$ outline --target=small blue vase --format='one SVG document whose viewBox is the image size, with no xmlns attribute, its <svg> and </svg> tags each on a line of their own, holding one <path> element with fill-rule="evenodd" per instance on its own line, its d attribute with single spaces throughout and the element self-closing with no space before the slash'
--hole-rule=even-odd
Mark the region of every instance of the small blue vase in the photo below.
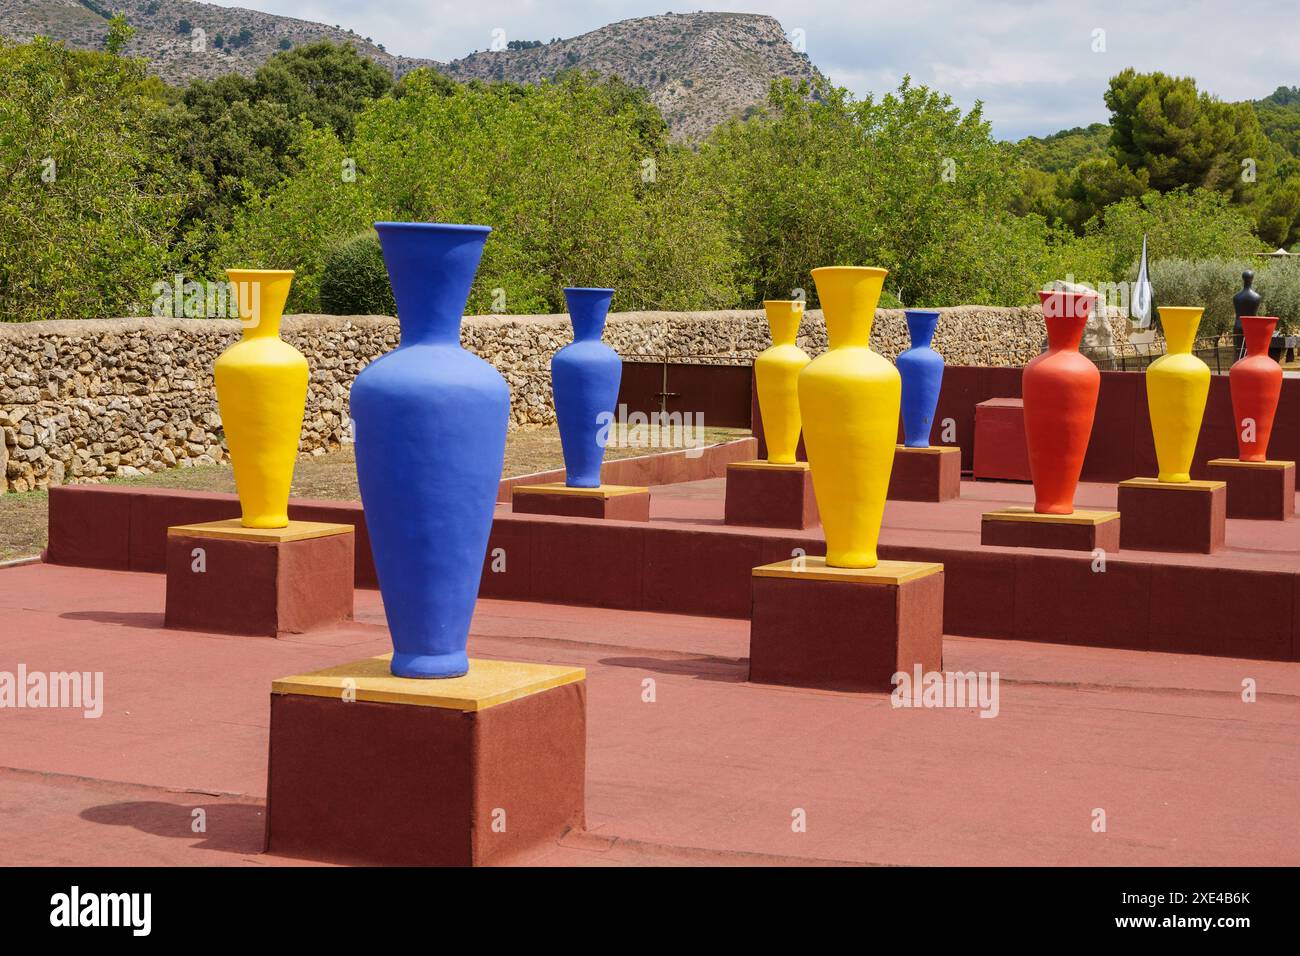
<svg viewBox="0 0 1300 956">
<path fill-rule="evenodd" d="M 359 485 L 371 546 L 394 650 L 391 673 L 410 678 L 451 678 L 467 673 L 466 643 L 479 586 L 502 469 L 510 408 L 509 388 L 493 366 L 461 348 L 459 338 L 462 315 L 490 228 L 485 226 L 382 222 L 376 224 L 401 326 L 400 345 L 363 368 L 352 386 L 350 402 Z"/>
<path fill-rule="evenodd" d="M 577 488 L 594 488 L 600 485 L 606 439 L 611 428 L 621 380 L 622 362 L 616 352 L 600 340 L 614 290 L 606 288 L 564 288 L 564 292 L 574 332 L 574 341 L 556 352 L 551 361 L 554 400 L 566 469 L 566 486 Z"/>
<path fill-rule="evenodd" d="M 912 346 L 897 357 L 896 364 L 902 380 L 901 408 L 906 447 L 928 448 L 944 370 L 944 359 L 930 345 L 939 317 L 939 311 L 910 309 L 905 311 Z"/>
</svg>

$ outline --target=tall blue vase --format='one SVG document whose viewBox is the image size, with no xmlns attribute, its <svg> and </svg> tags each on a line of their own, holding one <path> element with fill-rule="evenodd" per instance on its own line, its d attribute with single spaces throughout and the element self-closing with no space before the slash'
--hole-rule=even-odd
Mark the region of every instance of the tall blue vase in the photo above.
<svg viewBox="0 0 1300 956">
<path fill-rule="evenodd" d="M 944 359 L 930 346 L 939 316 L 939 311 L 910 309 L 905 311 L 912 346 L 897 357 L 896 364 L 902 380 L 901 408 L 906 447 L 928 448 L 943 375 Z"/>
<path fill-rule="evenodd" d="M 600 340 L 614 289 L 604 288 L 565 288 L 564 292 L 574 332 L 574 341 L 555 352 L 551 364 L 554 399 L 566 470 L 566 486 L 577 488 L 594 488 L 600 485 L 606 437 L 611 426 L 621 380 L 622 362 L 616 352 Z"/>
<path fill-rule="evenodd" d="M 463 312 L 490 228 L 485 226 L 382 222 L 376 224 L 401 326 L 400 345 L 363 368 L 352 386 L 350 402 L 359 485 L 374 560 L 394 648 L 391 673 L 409 678 L 450 678 L 467 673 L 466 644 L 481 577 L 504 456 L 510 406 L 509 386 L 491 365 L 461 348 L 459 334 Z"/>
</svg>

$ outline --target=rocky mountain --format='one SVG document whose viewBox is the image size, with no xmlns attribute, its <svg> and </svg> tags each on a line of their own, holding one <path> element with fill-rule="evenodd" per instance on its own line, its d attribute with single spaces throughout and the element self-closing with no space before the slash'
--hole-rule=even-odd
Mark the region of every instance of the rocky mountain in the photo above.
<svg viewBox="0 0 1300 956">
<path fill-rule="evenodd" d="M 319 40 L 351 43 L 362 53 L 400 75 L 426 65 L 458 80 L 534 82 L 574 68 L 614 75 L 647 90 L 678 138 L 698 138 L 723 120 L 763 103 L 772 79 L 812 80 L 819 74 L 806 55 L 794 49 L 778 21 L 768 16 L 728 13 L 668 14 L 617 22 L 574 38 L 516 43 L 504 50 L 476 52 L 449 63 L 395 55 L 352 29 L 188 0 L 0 0 L 0 36 L 25 41 L 36 35 L 49 36 L 77 49 L 103 49 L 110 15 L 121 11 L 137 31 L 124 52 L 149 59 L 151 71 L 173 84 L 235 72 L 249 76 L 276 51 Z"/>
<path fill-rule="evenodd" d="M 442 69 L 451 78 L 534 82 L 568 68 L 579 68 L 617 76 L 648 91 L 676 135 L 691 138 L 702 135 L 723 120 L 764 102 L 772 79 L 788 77 L 797 81 L 814 79 L 818 73 L 805 54 L 795 51 L 777 19 L 758 15 L 704 12 L 655 16 L 618 22 L 571 39 L 559 39 L 530 48 L 474 53 L 445 65 Z"/>
</svg>

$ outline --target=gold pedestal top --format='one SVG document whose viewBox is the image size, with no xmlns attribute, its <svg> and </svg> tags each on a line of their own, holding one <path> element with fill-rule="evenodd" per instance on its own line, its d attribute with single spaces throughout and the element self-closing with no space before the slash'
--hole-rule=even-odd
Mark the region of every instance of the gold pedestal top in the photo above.
<svg viewBox="0 0 1300 956">
<path fill-rule="evenodd" d="M 291 676 L 272 681 L 272 693 L 342 699 L 346 694 L 356 701 L 393 703 L 465 711 L 479 711 L 553 688 L 585 679 L 585 668 L 522 662 L 470 659 L 468 673 L 460 678 L 422 679 L 396 677 L 389 672 L 392 653 L 363 659 L 304 674 Z"/>
<path fill-rule="evenodd" d="M 606 484 L 602 484 L 594 488 L 578 488 L 567 486 L 563 481 L 530 485 L 518 485 L 513 487 L 512 494 L 540 494 L 563 495 L 606 499 L 617 496 L 646 493 L 649 487 Z"/>
<path fill-rule="evenodd" d="M 803 558 L 794 558 L 754 568 L 751 576 L 827 581 L 836 581 L 895 586 L 933 574 L 941 572 L 944 566 L 940 563 L 881 560 L 875 567 L 863 569 L 827 566 L 825 556 L 808 556 Z"/>
<path fill-rule="evenodd" d="M 248 528 L 243 526 L 239 518 L 210 522 L 172 526 L 168 528 L 168 536 L 176 536 L 238 540 L 271 543 L 284 543 L 351 533 L 355 530 L 353 525 L 304 521 L 291 521 L 284 528 L 268 529 Z"/>
</svg>

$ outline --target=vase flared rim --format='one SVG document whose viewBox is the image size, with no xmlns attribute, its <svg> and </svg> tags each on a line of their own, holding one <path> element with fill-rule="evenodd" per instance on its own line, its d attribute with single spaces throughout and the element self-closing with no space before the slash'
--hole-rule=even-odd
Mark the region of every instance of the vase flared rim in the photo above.
<svg viewBox="0 0 1300 956">
<path fill-rule="evenodd" d="M 612 294 L 616 291 L 612 288 L 596 287 L 564 287 L 563 290 L 566 294 L 575 292 L 582 293 L 608 293 Z"/>
<path fill-rule="evenodd" d="M 796 304 L 803 305 L 805 304 L 804 300 L 786 299 L 763 299 L 763 305 L 791 305 Z"/>
<path fill-rule="evenodd" d="M 1246 315 L 1238 317 L 1242 323 L 1253 322 L 1257 321 L 1264 322 L 1277 322 L 1279 321 L 1278 317 L 1272 316 Z"/>
<path fill-rule="evenodd" d="M 813 268 L 810 273 L 814 276 L 820 272 L 853 272 L 868 275 L 873 275 L 886 276 L 889 270 L 878 267 L 871 267 L 855 266 L 837 265 L 835 266 L 826 266 Z"/>
<path fill-rule="evenodd" d="M 229 267 L 224 270 L 228 275 L 233 274 L 237 274 L 253 276 L 281 278 L 282 277 L 293 277 L 295 274 L 295 270 L 281 270 L 249 268 Z"/>
<path fill-rule="evenodd" d="M 492 227 L 483 225 L 465 224 L 456 224 L 421 222 L 381 221 L 373 223 L 375 230 L 420 230 L 450 232 L 461 232 L 477 234 L 486 234 L 492 231 Z"/>
<path fill-rule="evenodd" d="M 1189 313 L 1194 312 L 1203 314 L 1205 307 L 1185 306 L 1157 306 L 1157 312 L 1163 315 L 1165 312 L 1174 313 Z"/>
<path fill-rule="evenodd" d="M 940 315 L 940 310 L 936 309 L 905 308 L 903 311 L 907 315 L 913 315 L 936 316 Z"/>
</svg>

